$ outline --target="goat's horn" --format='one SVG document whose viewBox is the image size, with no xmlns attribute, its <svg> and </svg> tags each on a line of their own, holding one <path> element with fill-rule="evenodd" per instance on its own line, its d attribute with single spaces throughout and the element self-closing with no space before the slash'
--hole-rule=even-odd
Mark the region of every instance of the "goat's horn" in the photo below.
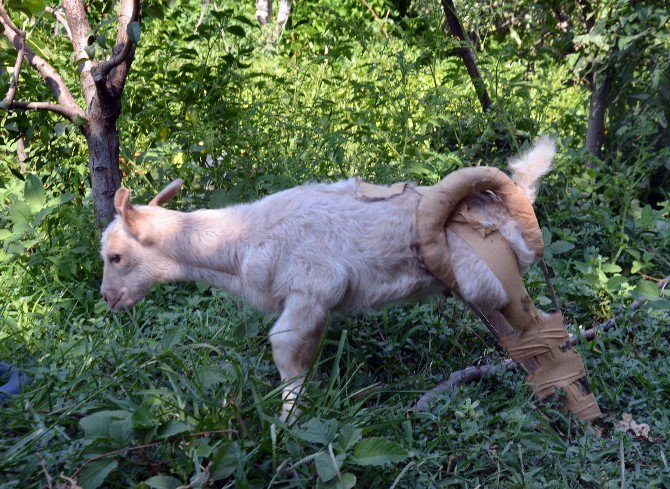
<svg viewBox="0 0 670 489">
<path fill-rule="evenodd" d="M 185 182 L 180 178 L 178 178 L 169 184 L 162 190 L 150 201 L 148 205 L 153 206 L 159 206 L 173 198 L 178 192 Z"/>
</svg>

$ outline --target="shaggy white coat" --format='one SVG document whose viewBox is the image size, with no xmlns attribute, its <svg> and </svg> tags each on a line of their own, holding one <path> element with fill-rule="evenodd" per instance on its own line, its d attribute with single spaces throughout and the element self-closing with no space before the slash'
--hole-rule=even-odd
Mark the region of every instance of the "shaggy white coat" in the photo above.
<svg viewBox="0 0 670 489">
<path fill-rule="evenodd" d="M 284 385 L 282 417 L 287 418 L 302 382 L 302 377 L 311 362 L 332 312 L 353 313 L 391 303 L 412 300 L 447 290 L 426 270 L 420 261 L 415 217 L 419 194 L 411 189 L 387 200 L 367 201 L 359 195 L 355 179 L 331 184 L 307 184 L 271 195 L 253 203 L 212 210 L 199 210 L 187 213 L 169 210 L 156 205 L 132 206 L 127 195 L 117 195 L 117 216 L 103 234 L 101 252 L 104 268 L 101 292 L 113 311 L 131 307 L 141 300 L 156 283 L 201 280 L 240 296 L 260 310 L 281 314 L 269 334 L 274 358 Z M 501 284 L 488 267 L 461 238 L 446 228 L 453 269 L 463 298 L 485 312 L 503 308 L 509 302 Z M 516 251 L 520 266 L 524 271 L 535 259 L 524 242 L 518 226 L 500 200 L 489 192 L 468 196 L 469 205 L 478 207 L 488 221 L 482 224 L 498 227 Z M 551 169 L 555 148 L 551 138 L 542 137 L 529 151 L 512 162 L 513 180 L 533 202 L 540 177 Z M 165 201 L 177 192 L 179 185 L 166 196 Z"/>
</svg>

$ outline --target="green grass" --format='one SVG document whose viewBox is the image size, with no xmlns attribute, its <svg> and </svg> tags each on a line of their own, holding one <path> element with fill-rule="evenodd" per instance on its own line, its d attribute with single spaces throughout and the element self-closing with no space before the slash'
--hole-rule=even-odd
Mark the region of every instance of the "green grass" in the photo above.
<svg viewBox="0 0 670 489">
<path fill-rule="evenodd" d="M 16 335 L 3 339 L 3 349 L 12 343 L 12 362 L 24 369 L 32 379 L 25 392 L 3 409 L 0 472 L 6 475 L 4 487 L 32 487 L 44 484 L 44 469 L 55 477 L 77 475 L 84 488 L 105 467 L 113 468 L 105 483 L 105 487 L 130 487 L 157 474 L 169 475 L 185 483 L 205 466 L 221 487 L 234 480 L 238 487 L 265 487 L 271 482 L 281 487 L 311 487 L 328 472 L 330 457 L 315 463 L 314 454 L 328 454 L 329 446 L 341 464 L 340 474 L 354 474 L 359 487 L 440 487 L 445 485 L 519 487 L 610 487 L 665 487 L 668 483 L 668 431 L 670 420 L 667 405 L 670 371 L 664 355 L 668 350 L 667 315 L 647 308 L 624 316 L 615 330 L 580 348 L 605 417 L 603 433 L 572 420 L 545 404 L 535 407 L 520 374 L 502 374 L 439 396 L 425 413 L 407 412 L 422 392 L 442 381 L 451 371 L 482 361 L 500 361 L 503 357 L 485 331 L 459 305 L 446 300 L 389 309 L 357 317 L 335 317 L 325 339 L 321 355 L 310 376 L 301 420 L 290 428 L 276 418 L 280 408 L 279 386 L 265 333 L 273 318 L 264 317 L 220 292 L 175 286 L 162 287 L 133 311 L 113 315 L 98 301 L 74 304 L 67 317 L 47 313 L 31 317 L 31 334 L 26 339 Z M 383 451 L 387 466 L 363 465 L 356 440 L 382 438 L 392 444 Z M 612 427 L 625 411 L 650 426 L 649 439 L 637 438 Z"/>
</svg>

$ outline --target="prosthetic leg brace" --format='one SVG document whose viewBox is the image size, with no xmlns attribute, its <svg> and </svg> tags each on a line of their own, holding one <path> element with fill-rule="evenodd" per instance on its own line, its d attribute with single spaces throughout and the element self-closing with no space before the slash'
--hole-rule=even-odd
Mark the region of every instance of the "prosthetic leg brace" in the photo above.
<svg viewBox="0 0 670 489">
<path fill-rule="evenodd" d="M 493 332 L 508 354 L 526 370 L 527 380 L 537 398 L 543 399 L 553 395 L 559 387 L 566 392 L 562 401 L 563 409 L 584 420 L 593 420 L 602 416 L 597 403 L 590 389 L 579 353 L 573 349 L 561 313 L 548 315 L 537 310 L 524 286 L 515 252 L 499 231 L 484 230 L 475 216 L 470 215 L 467 207 L 458 203 L 471 192 L 491 190 L 505 202 L 513 217 L 519 224 L 525 241 L 539 259 L 543 254 L 542 236 L 531 203 L 505 174 L 494 168 L 481 167 L 466 169 L 453 173 L 433 187 L 420 187 L 416 189 L 422 196 L 417 211 L 417 219 L 421 253 L 428 270 L 458 294 L 458 285 L 451 268 L 445 230 L 446 223 L 481 257 L 501 283 L 510 301 L 502 310 L 484 316 L 480 311 L 476 311 Z"/>
<path fill-rule="evenodd" d="M 562 315 L 558 313 L 548 315 L 537 310 L 532 302 L 522 281 L 516 257 L 510 246 L 500 233 L 495 232 L 484 238 L 474 227 L 466 223 L 450 222 L 450 226 L 483 260 L 500 281 L 510 300 L 509 304 L 499 311 L 482 318 L 514 361 L 520 364 L 528 375 L 527 380 L 538 400 L 553 396 L 557 387 L 565 390 L 565 396 L 562 401 L 563 408 L 581 419 L 590 420 L 602 417 L 597 402 L 590 389 L 579 353 L 572 348 Z"/>
</svg>

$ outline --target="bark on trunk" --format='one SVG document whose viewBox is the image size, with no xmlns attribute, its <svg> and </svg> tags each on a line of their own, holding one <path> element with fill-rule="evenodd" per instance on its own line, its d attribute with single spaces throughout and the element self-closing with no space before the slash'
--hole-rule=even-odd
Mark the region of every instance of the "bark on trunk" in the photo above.
<svg viewBox="0 0 670 489">
<path fill-rule="evenodd" d="M 475 53 L 470 46 L 470 42 L 465 33 L 457 16 L 453 0 L 442 0 L 442 4 L 450 33 L 460 40 L 461 46 L 458 50 L 459 54 L 465 65 L 474 87 L 478 98 L 482 107 L 483 112 L 488 111 L 492 103 L 476 61 Z"/>
<path fill-rule="evenodd" d="M 612 77 L 609 73 L 604 75 L 594 70 L 591 76 L 590 84 L 591 88 L 591 96 L 585 146 L 588 151 L 598 158 L 600 158 L 605 135 L 605 117 L 608 104 L 609 93 L 612 81 Z M 588 166 L 593 166 L 591 162 Z"/>
<path fill-rule="evenodd" d="M 115 214 L 114 201 L 114 194 L 121 184 L 121 173 L 119 167 L 119 138 L 115 122 L 95 119 L 90 121 L 88 130 L 85 134 L 89 151 L 89 166 L 92 187 L 95 219 L 96 225 L 99 229 L 103 229 L 113 218 Z"/>
</svg>

